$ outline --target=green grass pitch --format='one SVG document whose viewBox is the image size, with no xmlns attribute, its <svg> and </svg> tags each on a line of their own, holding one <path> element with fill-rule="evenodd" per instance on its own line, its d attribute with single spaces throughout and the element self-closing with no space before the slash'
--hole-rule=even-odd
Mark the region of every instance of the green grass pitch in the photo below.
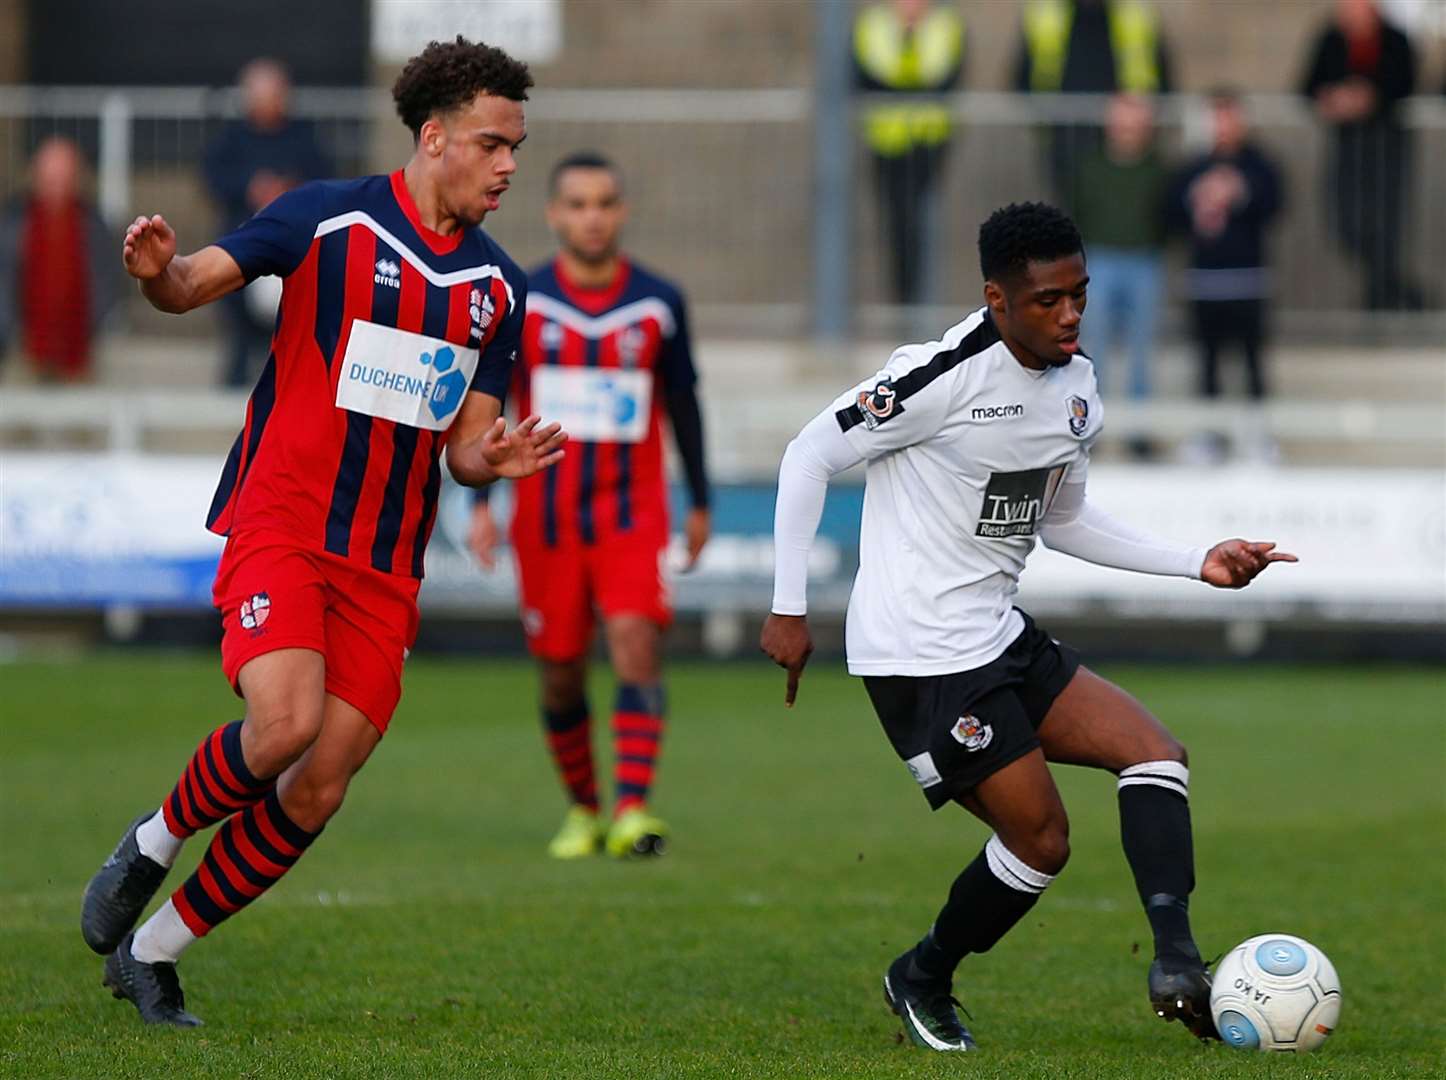
<svg viewBox="0 0 1446 1080">
<path fill-rule="evenodd" d="M 414 662 L 392 730 L 322 839 L 277 889 L 189 952 L 181 967 L 190 1006 L 208 1022 L 199 1032 L 151 1031 L 99 986 L 101 964 L 77 933 L 81 888 L 133 814 L 158 802 L 201 734 L 239 711 L 211 657 L 126 653 L 69 663 L 18 662 L 0 668 L 0 1075 L 19 1077 L 492 1077 L 1419 1077 L 1442 1074 L 1446 875 L 1446 674 L 1419 668 L 1106 668 L 1169 723 L 1190 748 L 1199 882 L 1192 911 L 1201 946 L 1213 954 L 1258 931 L 1298 932 L 1329 952 L 1344 982 L 1340 1030 L 1317 1055 L 1272 1059 L 1197 1044 L 1178 1026 L 1158 1023 L 1144 1000 L 1149 938 L 1118 843 L 1113 781 L 1102 773 L 1056 770 L 1072 817 L 1073 861 L 1025 923 L 988 956 L 967 958 L 956 985 L 983 1051 L 966 1059 L 931 1055 L 902 1043 L 878 989 L 884 965 L 927 927 L 951 880 L 987 836 L 962 810 L 930 815 L 903 766 L 892 756 L 859 686 L 831 662 L 808 672 L 797 709 L 782 709 L 782 674 L 763 665 L 674 665 L 669 678 L 672 716 L 655 803 L 676 829 L 672 851 L 654 864 L 554 863 L 542 851 L 564 808 L 536 727 L 531 668 L 522 663 Z M 193 843 L 169 881 L 176 884 L 202 854 Z M 592 700 L 606 707 L 611 688 L 599 680 Z"/>
</svg>

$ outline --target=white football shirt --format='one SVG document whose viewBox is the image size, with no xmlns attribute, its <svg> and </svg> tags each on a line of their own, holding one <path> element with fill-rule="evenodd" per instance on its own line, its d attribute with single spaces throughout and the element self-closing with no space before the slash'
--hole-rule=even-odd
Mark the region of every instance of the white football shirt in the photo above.
<svg viewBox="0 0 1446 1080">
<path fill-rule="evenodd" d="M 1102 408 L 1091 361 L 1078 354 L 1065 366 L 1036 371 L 1023 367 L 1003 343 L 985 307 L 951 328 L 940 341 L 900 346 L 882 370 L 841 396 L 810 425 L 834 443 L 833 423 L 855 456 L 868 462 L 860 544 L 860 565 L 848 607 L 846 641 L 849 672 L 858 675 L 933 675 L 973 669 L 998 657 L 1024 628 L 1013 604 L 1019 578 L 1045 515 L 1063 483 L 1084 485 L 1090 445 L 1102 429 Z M 775 595 L 775 613 L 802 614 L 803 596 Z"/>
</svg>

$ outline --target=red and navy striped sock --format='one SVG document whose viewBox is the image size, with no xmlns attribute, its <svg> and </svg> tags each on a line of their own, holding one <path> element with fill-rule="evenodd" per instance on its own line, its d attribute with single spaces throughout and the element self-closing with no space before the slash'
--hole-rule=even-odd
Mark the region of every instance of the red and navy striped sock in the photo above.
<svg viewBox="0 0 1446 1080">
<path fill-rule="evenodd" d="M 590 711 L 585 701 L 571 708 L 562 710 L 543 709 L 543 720 L 549 749 L 561 779 L 573 803 L 597 813 L 599 802 L 591 743 Z"/>
<path fill-rule="evenodd" d="M 171 901 L 186 926 L 199 938 L 275 884 L 295 863 L 321 832 L 311 833 L 298 826 L 284 813 L 274 787 L 264 798 L 230 817 L 215 833 L 206 854 L 194 873 L 172 894 Z"/>
<path fill-rule="evenodd" d="M 241 743 L 242 721 L 237 720 L 218 728 L 204 739 L 188 763 L 174 789 L 161 807 L 167 827 L 176 838 L 185 839 L 252 804 L 273 787 L 273 778 L 259 779 L 252 774 L 243 757 Z"/>
<path fill-rule="evenodd" d="M 645 804 L 653 781 L 664 725 L 664 695 L 661 687 L 622 684 L 618 687 L 613 723 L 615 754 L 616 805 L 613 813 L 620 814 L 633 807 Z"/>
</svg>

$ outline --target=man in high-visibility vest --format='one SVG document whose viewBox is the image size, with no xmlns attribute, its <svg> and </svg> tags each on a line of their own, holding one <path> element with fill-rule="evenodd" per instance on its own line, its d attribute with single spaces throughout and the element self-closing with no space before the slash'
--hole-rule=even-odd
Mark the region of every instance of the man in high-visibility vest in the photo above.
<svg viewBox="0 0 1446 1080">
<path fill-rule="evenodd" d="M 871 105 L 863 111 L 864 137 L 873 157 L 886 226 L 885 235 L 896 298 L 905 304 L 921 300 L 925 221 L 924 206 L 938 178 L 951 134 L 949 107 L 933 97 L 956 87 L 962 71 L 964 24 L 956 9 L 924 0 L 895 0 L 863 8 L 855 22 L 853 43 L 857 87 L 866 92 L 897 95 L 898 103 Z"/>
<path fill-rule="evenodd" d="M 1073 93 L 1096 94 L 1129 93 L 1139 95 L 1167 93 L 1173 89 L 1169 57 L 1156 10 L 1144 0 L 1028 0 L 1023 9 L 1020 40 L 1013 82 L 1017 91 L 1042 94 Z M 1099 147 L 1100 125 L 1057 125 L 1052 132 L 1049 147 L 1049 168 L 1058 198 L 1072 209 L 1077 202 L 1078 163 L 1082 155 Z"/>
</svg>

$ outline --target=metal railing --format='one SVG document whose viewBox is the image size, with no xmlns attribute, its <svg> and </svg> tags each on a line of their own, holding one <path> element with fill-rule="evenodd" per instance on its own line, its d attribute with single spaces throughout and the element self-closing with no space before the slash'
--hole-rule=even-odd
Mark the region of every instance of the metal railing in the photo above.
<svg viewBox="0 0 1446 1080">
<path fill-rule="evenodd" d="M 852 116 L 868 99 L 827 102 L 806 89 L 768 90 L 542 90 L 528 106 L 531 130 L 524 165 L 533 182 L 518 184 L 488 228 L 524 263 L 544 258 L 553 245 L 542 218 L 542 173 L 560 154 L 583 145 L 607 151 L 623 165 L 635 208 L 627 242 L 632 251 L 687 285 L 706 329 L 735 336 L 799 334 L 818 324 L 895 331 L 879 237 L 878 202 Z M 200 184 L 198 164 L 207 143 L 237 108 L 233 90 L 0 87 L 0 199 L 23 191 L 27 157 L 45 135 L 61 134 L 77 140 L 96 167 L 97 202 L 116 224 L 145 208 L 165 210 L 187 243 L 200 244 L 216 232 L 216 216 Z M 944 97 L 958 128 L 940 186 L 930 278 L 939 313 L 926 318 L 933 327 L 979 296 L 972 237 L 980 220 L 1004 201 L 1052 194 L 1039 135 L 1052 125 L 1095 122 L 1104 114 L 1102 98 L 967 92 Z M 1290 331 L 1321 341 L 1361 324 L 1361 267 L 1332 237 L 1323 191 L 1328 135 L 1302 99 L 1288 95 L 1255 95 L 1246 100 L 1259 141 L 1284 172 L 1288 199 L 1273 240 L 1277 307 Z M 1446 101 L 1423 97 L 1409 101 L 1401 116 L 1413 144 L 1402 241 L 1409 270 L 1427 284 L 1446 270 Z M 384 91 L 302 89 L 295 94 L 295 113 L 311 120 L 339 175 L 394 168 L 410 148 Z M 1202 99 L 1178 94 L 1159 102 L 1159 139 L 1172 156 L 1199 142 L 1204 114 Z M 847 111 L 851 152 L 825 154 L 826 140 L 814 138 L 821 115 L 838 105 Z M 1441 331 L 1440 311 L 1370 325 L 1428 340 Z M 825 183 L 819 165 L 849 173 L 842 185 Z M 829 320 L 814 309 L 834 304 Z"/>
</svg>

